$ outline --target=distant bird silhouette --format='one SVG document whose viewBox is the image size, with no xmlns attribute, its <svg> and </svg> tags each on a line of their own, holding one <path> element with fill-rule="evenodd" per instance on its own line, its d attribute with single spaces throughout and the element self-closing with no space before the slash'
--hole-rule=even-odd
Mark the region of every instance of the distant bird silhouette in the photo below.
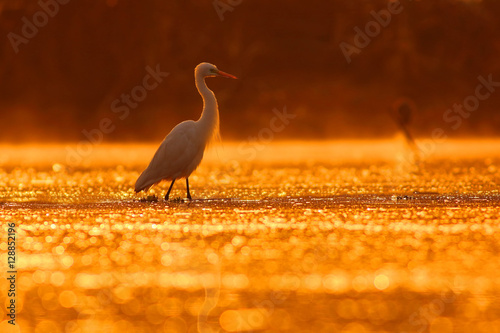
<svg viewBox="0 0 500 333">
<path fill-rule="evenodd" d="M 412 101 L 406 98 L 399 98 L 393 103 L 392 108 L 391 116 L 403 133 L 407 142 L 407 143 L 416 155 L 418 158 L 419 149 L 413 137 L 408 128 L 413 116 L 415 112 L 416 107 Z"/>
<path fill-rule="evenodd" d="M 146 191 L 152 186 L 163 180 L 171 180 L 171 184 L 165 197 L 167 201 L 176 179 L 181 178 L 186 178 L 187 198 L 191 200 L 188 178 L 191 174 L 199 165 L 203 157 L 204 151 L 209 142 L 219 134 L 219 115 L 217 101 L 214 94 L 207 86 L 205 82 L 205 77 L 214 77 L 218 76 L 235 79 L 236 77 L 221 71 L 214 65 L 205 62 L 199 64 L 195 69 L 195 84 L 203 100 L 203 110 L 200 118 L 196 121 L 189 120 L 182 122 L 173 128 L 163 141 L 148 166 L 142 173 L 137 180 L 135 184 L 135 192 Z"/>
</svg>

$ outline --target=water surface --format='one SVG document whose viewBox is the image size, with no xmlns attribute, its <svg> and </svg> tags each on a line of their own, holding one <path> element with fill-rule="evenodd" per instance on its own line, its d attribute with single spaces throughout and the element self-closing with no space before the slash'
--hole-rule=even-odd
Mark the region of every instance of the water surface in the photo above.
<svg viewBox="0 0 500 333">
<path fill-rule="evenodd" d="M 76 159 L 67 154 L 78 145 L 2 146 L 0 162 L 0 220 L 17 223 L 17 327 L 8 326 L 3 308 L 0 331 L 13 332 L 291 332 L 500 332 L 499 254 L 500 173 L 500 140 L 471 140 L 423 143 L 418 162 L 401 140 L 383 141 L 290 142 L 259 145 L 248 143 L 226 143 L 210 151 L 199 169 L 190 177 L 192 202 L 185 201 L 185 182 L 177 181 L 168 203 L 162 200 L 169 184 L 163 183 L 144 194 L 134 194 L 133 184 L 153 154 L 156 145 L 93 145 Z M 1 269 L 7 272 L 6 231 L 1 244 Z M 5 279 L 0 281 L 2 305 L 8 302 Z M 157 195 L 158 201 L 143 201 L 147 196 Z"/>
</svg>

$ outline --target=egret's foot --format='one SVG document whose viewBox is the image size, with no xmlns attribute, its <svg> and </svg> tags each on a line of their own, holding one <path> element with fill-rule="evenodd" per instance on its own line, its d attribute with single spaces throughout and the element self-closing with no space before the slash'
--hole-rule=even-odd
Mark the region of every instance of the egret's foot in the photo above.
<svg viewBox="0 0 500 333">
<path fill-rule="evenodd" d="M 158 197 L 155 195 L 150 195 L 144 198 L 139 199 L 140 202 L 156 202 L 158 201 Z"/>
<path fill-rule="evenodd" d="M 191 201 L 192 201 L 192 198 L 190 194 L 188 194 L 187 197 L 188 200 Z"/>
</svg>

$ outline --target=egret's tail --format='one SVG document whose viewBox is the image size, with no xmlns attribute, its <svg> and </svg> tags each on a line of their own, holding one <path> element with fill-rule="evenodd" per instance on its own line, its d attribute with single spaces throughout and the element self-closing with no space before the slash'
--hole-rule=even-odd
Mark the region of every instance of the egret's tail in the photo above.
<svg viewBox="0 0 500 333">
<path fill-rule="evenodd" d="M 147 191 L 150 187 L 156 183 L 156 181 L 151 179 L 152 178 L 148 177 L 147 168 L 139 177 L 136 182 L 135 185 L 135 191 L 136 193 L 142 191 L 142 190 L 146 190 Z"/>
</svg>

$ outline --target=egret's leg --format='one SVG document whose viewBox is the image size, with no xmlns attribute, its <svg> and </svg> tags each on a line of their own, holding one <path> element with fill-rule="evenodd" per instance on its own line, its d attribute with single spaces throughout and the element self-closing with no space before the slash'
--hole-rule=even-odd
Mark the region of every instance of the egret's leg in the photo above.
<svg viewBox="0 0 500 333">
<path fill-rule="evenodd" d="M 169 195 L 176 179 L 173 179 L 171 184 L 165 197 L 165 201 L 168 201 L 169 197 Z"/>
<path fill-rule="evenodd" d="M 192 198 L 190 194 L 189 187 L 189 185 L 188 178 L 186 178 L 187 195 L 187 198 L 190 200 L 192 200 Z"/>
</svg>

